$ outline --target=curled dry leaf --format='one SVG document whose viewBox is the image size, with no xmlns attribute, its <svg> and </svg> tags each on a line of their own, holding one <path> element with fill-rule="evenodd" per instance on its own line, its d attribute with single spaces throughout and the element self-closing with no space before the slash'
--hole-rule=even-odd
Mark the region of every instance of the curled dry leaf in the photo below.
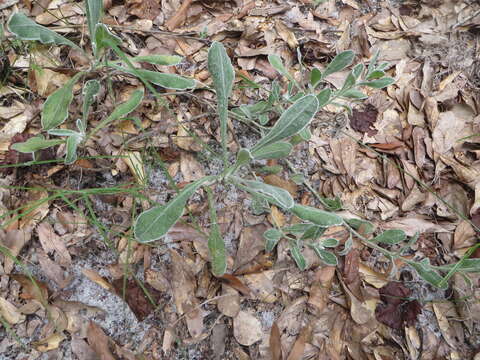
<svg viewBox="0 0 480 360">
<path fill-rule="evenodd" d="M 250 313 L 246 311 L 240 311 L 234 319 L 233 321 L 234 333 L 235 338 L 241 345 L 248 346 L 252 345 L 261 339 L 263 333 L 261 323 L 257 318 Z"/>
<path fill-rule="evenodd" d="M 11 303 L 4 298 L 0 296 L 0 316 L 8 323 L 13 325 L 14 324 L 20 323 L 24 321 L 26 317 Z"/>
</svg>

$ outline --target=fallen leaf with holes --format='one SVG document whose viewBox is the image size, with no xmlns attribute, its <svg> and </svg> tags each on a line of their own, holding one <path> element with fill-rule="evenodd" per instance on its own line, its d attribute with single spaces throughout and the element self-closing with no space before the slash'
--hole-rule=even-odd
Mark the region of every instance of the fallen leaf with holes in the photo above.
<svg viewBox="0 0 480 360">
<path fill-rule="evenodd" d="M 240 311 L 234 319 L 233 324 L 234 337 L 241 345 L 248 346 L 252 345 L 261 339 L 263 334 L 262 327 L 260 322 L 255 316 L 250 313 L 246 311 Z"/>
<path fill-rule="evenodd" d="M 0 296 L 0 314 L 3 319 L 8 323 L 12 325 L 15 324 L 25 321 L 26 317 L 11 303 L 4 298 Z"/>
<path fill-rule="evenodd" d="M 390 282 L 379 290 L 381 300 L 384 304 L 378 304 L 375 310 L 375 314 L 378 321 L 394 329 L 401 329 L 406 325 L 411 326 L 415 323 L 418 315 L 422 310 L 420 303 L 416 300 L 409 300 L 408 298 L 411 294 L 411 290 L 407 288 L 400 282 Z"/>
</svg>

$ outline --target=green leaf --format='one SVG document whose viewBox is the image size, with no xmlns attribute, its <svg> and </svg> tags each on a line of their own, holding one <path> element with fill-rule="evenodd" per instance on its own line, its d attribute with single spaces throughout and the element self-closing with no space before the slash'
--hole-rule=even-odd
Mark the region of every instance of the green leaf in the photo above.
<svg viewBox="0 0 480 360">
<path fill-rule="evenodd" d="M 86 0 L 85 3 L 87 21 L 91 40 L 94 46 L 95 51 L 96 50 L 95 37 L 96 26 L 101 20 L 103 16 L 103 0 Z"/>
<path fill-rule="evenodd" d="M 280 83 L 276 80 L 275 80 L 272 82 L 271 89 L 268 100 L 267 100 L 270 105 L 272 105 L 280 99 L 280 94 L 281 90 Z"/>
<path fill-rule="evenodd" d="M 406 240 L 406 235 L 404 231 L 403 230 L 391 229 L 392 230 L 387 230 L 382 233 L 369 241 L 383 243 L 393 245 L 397 244 Z"/>
<path fill-rule="evenodd" d="M 294 182 L 297 185 L 301 185 L 305 183 L 305 177 L 304 175 L 300 173 L 297 173 L 290 176 L 290 180 Z"/>
<path fill-rule="evenodd" d="M 316 254 L 326 265 L 335 266 L 338 264 L 338 260 L 335 254 L 334 254 L 329 251 L 323 249 L 319 246 L 316 244 L 312 244 L 311 246 L 314 250 Z"/>
<path fill-rule="evenodd" d="M 175 223 L 180 219 L 183 214 L 186 203 L 197 189 L 207 182 L 215 179 L 215 176 L 207 176 L 188 185 L 179 192 L 175 198 L 170 201 L 165 205 L 160 206 L 156 206 L 142 213 L 138 216 L 134 225 L 134 235 L 137 241 L 141 243 L 148 243 L 162 238 Z"/>
<path fill-rule="evenodd" d="M 286 209 L 291 209 L 294 205 L 294 201 L 292 197 L 289 192 L 281 188 L 264 183 L 259 181 L 242 179 L 240 178 L 235 178 L 234 181 L 242 185 L 244 190 L 250 193 L 258 195 L 265 198 L 276 205 Z"/>
<path fill-rule="evenodd" d="M 407 261 L 408 264 L 415 269 L 419 276 L 429 283 L 438 288 L 446 289 L 448 286 L 447 282 L 443 286 L 439 286 L 442 282 L 442 277 L 435 271 L 431 268 L 429 264 L 423 262 L 419 262 Z"/>
<path fill-rule="evenodd" d="M 41 122 L 43 130 L 48 130 L 56 127 L 63 123 L 67 119 L 69 107 L 73 99 L 73 87 L 76 82 L 83 73 L 80 72 L 70 79 L 65 85 L 58 89 L 49 96 L 43 105 L 41 117 Z"/>
<path fill-rule="evenodd" d="M 234 79 L 234 69 L 223 45 L 219 42 L 214 41 L 212 44 L 208 52 L 208 61 L 207 66 L 212 78 L 217 97 L 218 105 L 218 110 L 220 122 L 220 133 L 223 153 L 226 158 L 227 155 L 227 132 L 228 110 L 228 101 L 232 91 Z"/>
<path fill-rule="evenodd" d="M 98 23 L 95 28 L 94 42 L 96 46 L 96 53 L 98 54 L 102 49 L 110 47 L 113 45 L 119 46 L 122 42 L 120 38 L 112 34 L 106 26 L 102 23 Z"/>
<path fill-rule="evenodd" d="M 275 247 L 281 238 L 282 234 L 279 230 L 272 228 L 267 230 L 263 233 L 263 237 L 266 239 L 265 248 L 266 252 L 272 252 Z"/>
<path fill-rule="evenodd" d="M 352 70 L 352 74 L 357 81 L 358 79 L 362 73 L 364 69 L 364 65 L 362 64 L 356 64 Z"/>
<path fill-rule="evenodd" d="M 54 146 L 60 144 L 64 142 L 63 140 L 46 140 L 43 135 L 37 135 L 37 136 L 30 138 L 26 141 L 22 143 L 15 143 L 11 145 L 11 148 L 16 151 L 23 153 L 32 153 L 36 151 Z"/>
<path fill-rule="evenodd" d="M 83 136 L 82 135 L 77 133 L 77 135 L 73 135 L 68 137 L 66 141 L 66 154 L 64 162 L 68 165 L 73 163 L 76 161 L 77 157 L 77 149 L 78 145 L 82 142 L 83 138 Z"/>
<path fill-rule="evenodd" d="M 352 72 L 350 72 L 346 78 L 341 90 L 340 93 L 344 94 L 344 93 L 355 85 L 356 81 L 356 80 Z"/>
<path fill-rule="evenodd" d="M 343 219 L 339 216 L 335 214 L 308 206 L 295 204 L 291 211 L 294 214 L 298 217 L 302 219 L 324 227 L 327 227 L 336 225 L 340 225 L 343 223 Z"/>
<path fill-rule="evenodd" d="M 291 254 L 297 265 L 299 269 L 303 271 L 307 268 L 307 262 L 305 258 L 302 254 L 297 244 L 291 242 L 290 246 L 290 250 Z"/>
<path fill-rule="evenodd" d="M 52 130 L 48 130 L 48 134 L 56 136 L 63 136 L 67 137 L 72 136 L 81 136 L 83 135 L 75 131 L 68 129 L 50 129 Z"/>
<path fill-rule="evenodd" d="M 314 240 L 319 238 L 319 237 L 323 235 L 327 228 L 325 227 L 320 226 L 316 225 L 311 225 L 304 233 L 301 238 L 303 240 L 314 239 Z"/>
<path fill-rule="evenodd" d="M 365 78 L 367 79 L 365 80 L 372 80 L 381 78 L 385 76 L 385 72 L 381 70 L 375 70 Z"/>
<path fill-rule="evenodd" d="M 248 149 L 243 148 L 239 150 L 239 151 L 237 154 L 237 158 L 236 162 L 237 166 L 239 166 L 247 164 L 252 160 L 252 155 Z"/>
<path fill-rule="evenodd" d="M 319 84 L 322 78 L 322 75 L 320 70 L 316 68 L 313 68 L 310 74 L 310 83 L 314 89 L 318 84 Z"/>
<path fill-rule="evenodd" d="M 253 151 L 254 152 L 262 147 L 282 140 L 296 134 L 308 125 L 315 115 L 318 109 L 318 99 L 313 95 L 306 95 L 292 105 L 283 113 L 269 132 L 254 146 Z"/>
<path fill-rule="evenodd" d="M 275 159 L 284 158 L 288 156 L 292 151 L 293 147 L 290 143 L 286 142 L 275 142 L 277 143 L 270 144 L 261 148 L 257 150 L 252 153 L 253 158 L 258 160 L 265 159 Z"/>
<path fill-rule="evenodd" d="M 470 258 L 468 259 L 464 259 L 458 268 L 458 271 L 467 272 L 480 272 L 480 258 Z M 457 264 L 448 264 L 450 265 L 446 265 L 442 266 L 442 271 L 443 269 L 447 271 L 454 267 Z"/>
<path fill-rule="evenodd" d="M 369 97 L 362 92 L 358 90 L 354 89 L 350 89 L 342 94 L 342 97 L 346 98 L 355 99 L 365 99 Z"/>
<path fill-rule="evenodd" d="M 380 89 L 384 88 L 394 83 L 395 81 L 393 78 L 389 77 L 385 77 L 383 78 L 370 81 L 361 82 L 359 85 L 361 85 L 373 88 Z"/>
<path fill-rule="evenodd" d="M 97 95 L 100 89 L 100 83 L 96 80 L 88 80 L 84 85 L 82 93 L 83 97 L 82 112 L 82 119 L 80 131 L 86 132 L 86 126 L 90 109 L 90 106 L 94 103 L 96 95 Z"/>
<path fill-rule="evenodd" d="M 168 89 L 181 90 L 189 89 L 195 87 L 196 83 L 194 79 L 187 78 L 179 75 L 163 73 L 141 69 L 137 69 L 133 70 L 117 66 L 112 66 L 126 73 L 136 76 L 140 75 L 153 84 L 161 86 Z"/>
<path fill-rule="evenodd" d="M 137 56 L 130 58 L 131 61 L 138 62 L 146 62 L 151 64 L 167 66 L 177 65 L 184 59 L 180 56 L 174 55 L 147 55 L 143 56 Z"/>
<path fill-rule="evenodd" d="M 110 115 L 99 123 L 92 131 L 88 136 L 91 136 L 101 129 L 108 125 L 110 123 L 116 120 L 125 116 L 135 110 L 141 102 L 144 94 L 143 89 L 138 89 L 133 92 L 128 100 L 118 105 Z"/>
<path fill-rule="evenodd" d="M 320 246 L 325 247 L 333 248 L 334 247 L 338 246 L 339 242 L 339 240 L 332 238 L 327 238 L 329 239 L 325 239 L 320 242 Z"/>
<path fill-rule="evenodd" d="M 14 13 L 10 18 L 8 22 L 8 30 L 13 33 L 22 40 L 28 40 L 39 41 L 44 44 L 66 45 L 78 49 L 83 52 L 83 50 L 76 44 L 53 31 L 36 23 L 32 20 L 22 13 Z"/>
<path fill-rule="evenodd" d="M 341 210 L 343 206 L 339 197 L 337 197 L 333 199 L 329 198 L 321 198 L 323 203 L 323 204 L 327 210 L 332 211 L 336 211 Z"/>
<path fill-rule="evenodd" d="M 285 67 L 282 60 L 278 55 L 274 54 L 270 54 L 269 56 L 268 54 L 268 60 L 271 66 L 278 72 L 282 75 L 286 77 L 292 84 L 295 83 L 295 80 Z"/>
<path fill-rule="evenodd" d="M 348 51 L 344 51 L 337 55 L 327 67 L 324 72 L 323 77 L 324 78 L 333 73 L 341 71 L 347 67 L 352 63 L 355 56 L 354 52 L 350 50 L 346 50 Z"/>
<path fill-rule="evenodd" d="M 324 106 L 329 102 L 331 95 L 331 89 L 329 88 L 325 88 L 317 94 L 317 99 L 319 103 L 319 108 L 320 108 Z"/>
<path fill-rule="evenodd" d="M 212 225 L 210 233 L 208 240 L 208 246 L 211 258 L 212 270 L 213 275 L 218 276 L 222 276 L 225 272 L 227 268 L 225 245 L 224 241 L 221 235 L 220 229 L 218 223 L 215 205 L 213 198 L 212 192 L 209 188 L 207 191 L 209 204 L 210 208 L 210 221 Z"/>
</svg>

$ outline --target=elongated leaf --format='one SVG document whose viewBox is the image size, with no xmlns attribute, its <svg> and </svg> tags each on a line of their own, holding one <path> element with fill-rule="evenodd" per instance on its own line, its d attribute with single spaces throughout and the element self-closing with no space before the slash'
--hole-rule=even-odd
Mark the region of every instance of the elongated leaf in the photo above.
<svg viewBox="0 0 480 360">
<path fill-rule="evenodd" d="M 341 71 L 347 67 L 352 63 L 355 56 L 354 52 L 350 50 L 347 50 L 342 52 L 335 57 L 327 67 L 324 72 L 323 74 L 323 78 L 324 78 L 333 73 Z"/>
<path fill-rule="evenodd" d="M 168 66 L 177 65 L 184 59 L 180 56 L 174 55 L 166 55 L 152 54 L 154 55 L 137 56 L 130 58 L 131 61 L 138 62 L 146 62 L 151 64 Z"/>
<path fill-rule="evenodd" d="M 161 86 L 168 89 L 181 90 L 189 89 L 195 87 L 196 83 L 194 79 L 187 78 L 179 75 L 163 73 L 141 69 L 136 69 L 136 71 L 131 70 L 126 68 L 120 67 L 114 66 L 124 72 L 132 75 L 137 76 L 137 73 L 153 84 Z"/>
<path fill-rule="evenodd" d="M 339 240 L 333 238 L 329 238 L 321 241 L 320 244 L 323 247 L 327 247 L 332 248 L 338 246 L 339 242 Z"/>
<path fill-rule="evenodd" d="M 265 137 L 264 137 L 254 146 L 253 151 L 254 152 L 262 147 L 285 139 L 296 134 L 308 125 L 315 115 L 318 109 L 318 101 L 315 95 L 308 95 L 303 97 L 296 102 L 285 111 Z"/>
<path fill-rule="evenodd" d="M 98 23 L 95 27 L 95 31 L 94 42 L 96 46 L 96 53 L 99 54 L 101 50 L 112 46 L 113 45 L 119 46 L 122 42 L 120 38 L 111 33 L 107 27 L 103 23 Z"/>
<path fill-rule="evenodd" d="M 281 238 L 282 237 L 282 233 L 278 230 L 273 228 L 266 230 L 263 235 L 266 241 L 265 246 L 266 253 L 267 252 L 272 252 L 275 247 Z"/>
<path fill-rule="evenodd" d="M 329 88 L 325 88 L 327 89 L 324 89 L 317 94 L 317 99 L 319 103 L 319 108 L 323 107 L 329 102 L 331 95 L 331 89 Z"/>
<path fill-rule="evenodd" d="M 264 183 L 259 181 L 236 178 L 238 182 L 244 185 L 244 189 L 249 192 L 262 196 L 266 196 L 269 201 L 273 199 L 273 201 L 281 207 L 287 209 L 291 209 L 294 205 L 294 201 L 292 197 L 289 192 L 281 188 Z"/>
<path fill-rule="evenodd" d="M 313 224 L 307 223 L 300 223 L 285 227 L 284 228 L 283 226 L 282 231 L 286 233 L 291 234 L 298 236 L 301 235 L 309 229 L 312 225 Z"/>
<path fill-rule="evenodd" d="M 264 146 L 252 153 L 253 158 L 258 160 L 265 159 L 275 159 L 284 158 L 288 156 L 292 151 L 293 147 L 290 143 L 286 142 L 277 142 L 272 144 Z"/>
<path fill-rule="evenodd" d="M 83 52 L 83 50 L 77 45 L 71 41 L 51 30 L 36 23 L 32 20 L 22 13 L 15 13 L 9 18 L 8 25 L 9 31 L 13 33 L 22 40 L 28 40 L 39 41 L 44 44 L 66 45 L 78 49 Z"/>
<path fill-rule="evenodd" d="M 65 137 L 72 136 L 82 136 L 81 134 L 75 131 L 68 129 L 52 129 L 48 131 L 48 134 L 56 136 L 67 136 Z"/>
<path fill-rule="evenodd" d="M 37 136 L 30 138 L 26 141 L 22 143 L 15 143 L 11 145 L 11 148 L 16 151 L 24 153 L 32 153 L 36 151 L 54 146 L 65 142 L 61 140 L 47 140 L 41 135 L 37 135 Z"/>
<path fill-rule="evenodd" d="M 470 258 L 462 261 L 461 265 L 458 267 L 458 271 L 469 272 L 480 272 L 480 258 Z M 447 271 L 454 267 L 457 264 L 448 264 L 450 265 L 445 265 L 441 268 Z"/>
<path fill-rule="evenodd" d="M 95 41 L 95 32 L 96 26 L 101 20 L 103 16 L 103 0 L 86 0 L 85 2 L 86 14 L 90 37 L 94 45 L 94 50 L 96 46 Z"/>
<path fill-rule="evenodd" d="M 370 241 L 374 242 L 378 242 L 393 245 L 397 244 L 406 240 L 406 235 L 404 231 L 395 229 L 390 229 L 392 230 L 387 230 L 377 236 Z"/>
<path fill-rule="evenodd" d="M 212 225 L 211 227 L 210 234 L 208 240 L 208 246 L 211 258 L 212 269 L 212 273 L 216 276 L 222 276 L 225 272 L 227 268 L 225 245 L 224 241 L 221 235 L 220 229 L 217 220 L 217 216 L 212 194 L 211 190 L 207 191 L 210 209 L 210 221 Z"/>
<path fill-rule="evenodd" d="M 294 85 L 292 84 L 296 82 L 292 76 L 289 72 L 285 67 L 282 60 L 278 55 L 274 54 L 270 54 L 269 56 L 268 54 L 268 60 L 271 66 L 276 70 L 282 75 L 286 77 L 290 82 L 290 85 Z"/>
<path fill-rule="evenodd" d="M 322 261 L 326 264 L 331 266 L 335 266 L 338 264 L 338 260 L 336 256 L 332 253 L 329 251 L 323 249 L 319 246 L 316 244 L 312 244 L 311 246 L 314 250 L 316 254 L 320 259 Z"/>
<path fill-rule="evenodd" d="M 76 82 L 83 73 L 78 73 L 63 86 L 49 96 L 43 105 L 41 117 L 41 122 L 43 130 L 48 130 L 58 126 L 64 122 L 67 119 L 69 107 L 73 99 L 73 87 Z"/>
<path fill-rule="evenodd" d="M 183 214 L 186 203 L 197 189 L 207 182 L 213 180 L 214 176 L 208 176 L 188 185 L 173 199 L 163 206 L 157 206 L 145 211 L 138 216 L 134 225 L 134 235 L 138 242 L 143 243 L 151 242 L 159 239 L 165 235 L 168 231 L 180 218 Z"/>
<path fill-rule="evenodd" d="M 335 225 L 340 225 L 343 223 L 343 219 L 338 215 L 308 206 L 295 204 L 291 210 L 293 214 L 304 220 L 309 221 L 315 224 L 320 226 L 327 227 Z"/>
<path fill-rule="evenodd" d="M 414 262 L 409 260 L 408 264 L 415 269 L 419 276 L 423 278 L 426 281 L 436 287 L 445 289 L 448 287 L 448 283 L 446 283 L 442 286 L 438 286 L 441 284 L 443 278 L 427 264 Z"/>
<path fill-rule="evenodd" d="M 94 135 L 98 131 L 106 126 L 110 123 L 116 120 L 125 116 L 131 112 L 136 109 L 141 102 L 144 94 L 143 90 L 139 89 L 134 91 L 128 100 L 118 105 L 110 115 L 99 123 L 92 131 L 89 135 L 90 136 Z"/>
<path fill-rule="evenodd" d="M 395 81 L 393 78 L 389 77 L 386 77 L 382 78 L 370 81 L 362 82 L 359 84 L 361 85 L 370 87 L 378 89 L 381 89 L 390 85 L 394 83 Z"/>
<path fill-rule="evenodd" d="M 382 78 L 385 76 L 385 72 L 381 70 L 375 70 L 365 78 L 367 79 L 365 80 L 372 80 Z"/>
<path fill-rule="evenodd" d="M 218 42 L 213 42 L 208 53 L 208 69 L 213 81 L 213 85 L 216 92 L 218 104 L 218 110 L 220 122 L 220 132 L 222 148 L 226 157 L 227 143 L 228 100 L 233 87 L 234 75 L 234 69 L 223 45 Z"/>
<path fill-rule="evenodd" d="M 363 64 L 356 64 L 352 70 L 352 74 L 355 78 L 357 80 L 363 72 L 365 67 L 364 66 Z"/>
<path fill-rule="evenodd" d="M 322 75 L 319 69 L 315 68 L 311 70 L 310 77 L 310 83 L 314 89 L 318 84 L 319 84 L 322 78 Z"/>
<path fill-rule="evenodd" d="M 97 95 L 100 89 L 100 83 L 96 80 L 88 80 L 84 85 L 82 92 L 83 97 L 82 112 L 82 120 L 81 124 L 79 128 L 80 131 L 85 132 L 86 130 L 86 126 L 90 109 L 90 106 L 94 103 L 96 95 Z"/>
<path fill-rule="evenodd" d="M 303 271 L 307 268 L 307 262 L 305 258 L 302 254 L 297 244 L 293 243 L 291 244 L 290 245 L 290 250 L 291 254 L 297 265 L 299 269 Z"/>
<path fill-rule="evenodd" d="M 364 99 L 368 98 L 368 96 L 362 92 L 356 89 L 350 89 L 343 93 L 342 95 L 344 98 L 348 98 L 357 100 Z"/>
<path fill-rule="evenodd" d="M 323 235 L 327 228 L 325 227 L 320 226 L 316 225 L 311 225 L 305 232 L 302 236 L 302 240 L 314 239 L 318 239 L 319 237 Z"/>
<path fill-rule="evenodd" d="M 77 149 L 78 145 L 82 142 L 83 138 L 81 134 L 76 134 L 78 135 L 73 135 L 68 137 L 66 143 L 66 153 L 64 162 L 68 165 L 73 163 L 76 161 L 77 157 Z"/>
</svg>

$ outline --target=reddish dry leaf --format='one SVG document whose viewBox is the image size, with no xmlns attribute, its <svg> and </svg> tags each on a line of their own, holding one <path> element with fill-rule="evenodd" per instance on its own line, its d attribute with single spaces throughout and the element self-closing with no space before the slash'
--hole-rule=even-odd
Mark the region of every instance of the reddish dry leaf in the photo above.
<svg viewBox="0 0 480 360">
<path fill-rule="evenodd" d="M 239 280 L 236 276 L 228 274 L 224 274 L 223 276 L 219 277 L 219 280 L 225 284 L 239 291 L 240 292 L 245 296 L 249 297 L 251 294 L 251 290 Z"/>
<path fill-rule="evenodd" d="M 353 109 L 352 115 L 350 118 L 350 126 L 355 130 L 362 133 L 366 133 L 370 136 L 376 135 L 377 131 L 373 128 L 373 124 L 377 121 L 378 111 L 372 104 L 368 104 L 363 111 Z"/>
<path fill-rule="evenodd" d="M 303 357 L 304 352 L 306 343 L 309 339 L 311 337 L 312 329 L 313 331 L 311 324 L 309 324 L 303 328 L 300 333 L 296 340 L 292 349 L 287 359 L 288 360 L 301 360 Z"/>
<path fill-rule="evenodd" d="M 360 289 L 361 280 L 359 274 L 359 265 L 360 261 L 359 252 L 357 249 L 352 249 L 345 257 L 343 272 L 343 280 L 355 297 L 361 301 L 363 300 L 363 296 Z"/>
<path fill-rule="evenodd" d="M 49 291 L 48 286 L 44 283 L 39 281 L 33 277 L 31 278 L 22 274 L 10 274 L 9 276 L 13 279 L 17 281 L 22 285 L 23 291 L 20 297 L 25 300 L 34 299 L 38 301 L 43 304 L 47 304 L 49 294 L 48 296 Z"/>
<path fill-rule="evenodd" d="M 111 351 L 109 343 L 111 342 L 110 338 L 105 334 L 101 327 L 99 327 L 94 321 L 90 321 L 87 333 L 87 339 L 90 346 L 98 356 L 100 360 L 116 360 Z"/>
<path fill-rule="evenodd" d="M 405 325 L 412 326 L 416 321 L 418 314 L 420 314 L 422 310 L 420 303 L 416 300 L 409 300 L 408 298 L 412 291 L 399 282 L 390 282 L 379 290 L 381 300 L 385 304 L 378 304 L 375 313 L 377 320 L 382 323 L 394 329 L 402 329 Z"/>
<path fill-rule="evenodd" d="M 193 1 L 194 0 L 183 0 L 183 2 L 181 6 L 178 10 L 165 24 L 167 28 L 171 31 L 177 28 L 186 18 L 187 12 Z"/>
<path fill-rule="evenodd" d="M 157 0 L 127 0 L 126 5 L 128 14 L 134 15 L 142 19 L 154 20 L 160 13 L 160 8 Z"/>
<path fill-rule="evenodd" d="M 269 346 L 271 354 L 271 359 L 274 360 L 282 360 L 283 358 L 281 344 L 281 336 L 279 328 L 276 322 L 274 322 L 271 328 L 269 342 Z"/>
<path fill-rule="evenodd" d="M 82 272 L 87 278 L 96 283 L 106 290 L 110 291 L 111 293 L 116 294 L 116 290 L 115 289 L 106 279 L 99 275 L 96 271 L 89 269 L 83 269 Z"/>
<path fill-rule="evenodd" d="M 149 314 L 155 310 L 155 306 L 151 303 L 143 289 L 138 284 L 135 280 L 130 280 L 126 282 L 125 291 L 125 301 L 136 316 L 139 321 L 143 321 Z M 112 284 L 116 291 L 117 295 L 123 299 L 124 278 L 119 278 L 121 279 L 114 280 Z M 145 289 L 156 304 L 160 297 L 160 293 L 147 284 L 144 284 Z"/>
</svg>

